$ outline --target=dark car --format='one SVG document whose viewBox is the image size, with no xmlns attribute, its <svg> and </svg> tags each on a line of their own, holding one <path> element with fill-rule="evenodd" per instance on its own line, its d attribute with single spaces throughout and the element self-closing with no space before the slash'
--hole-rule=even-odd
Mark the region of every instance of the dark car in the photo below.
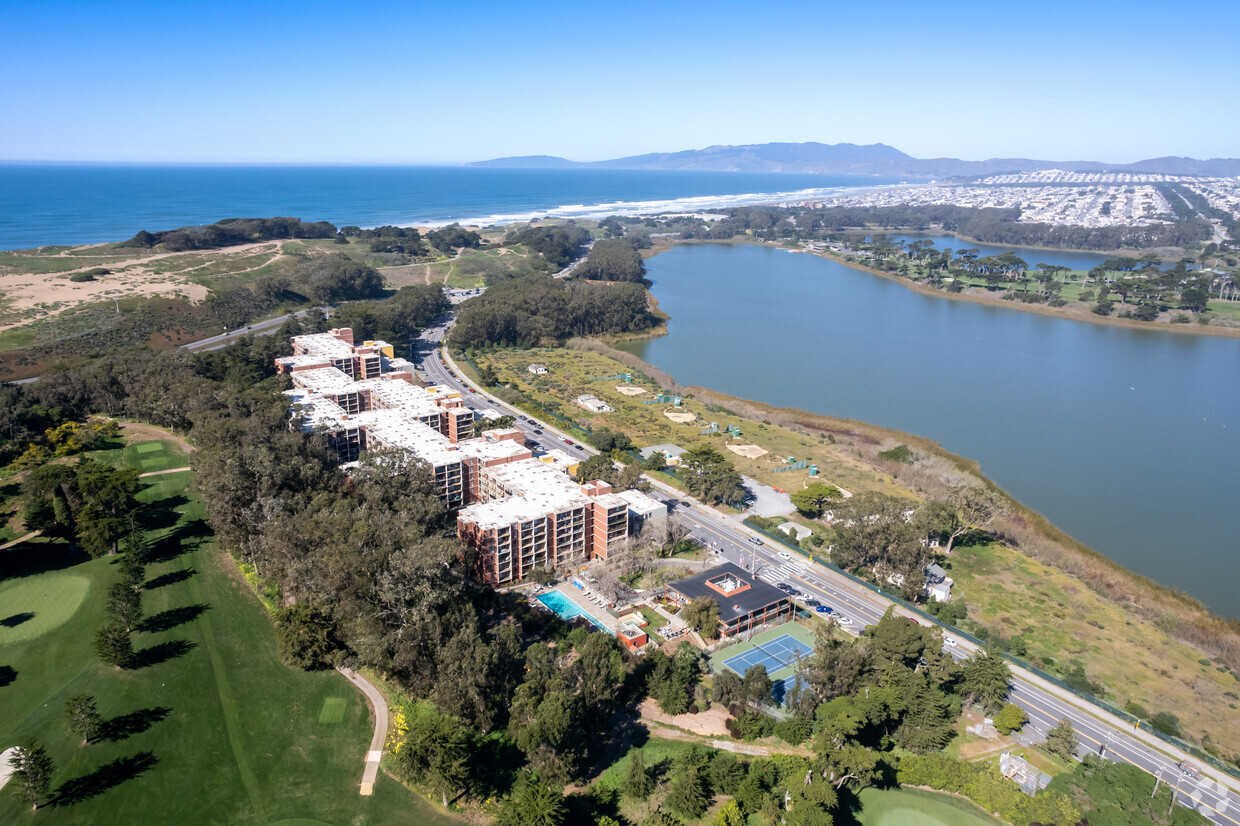
<svg viewBox="0 0 1240 826">
<path fill-rule="evenodd" d="M 537 428 L 532 428 L 532 433 L 536 434 L 541 435 L 543 431 L 541 429 Z"/>
<path fill-rule="evenodd" d="M 794 592 L 794 589 L 786 583 L 779 583 L 774 586 L 782 591 L 790 594 Z"/>
<path fill-rule="evenodd" d="M 817 608 L 822 606 L 816 599 L 811 598 L 803 599 L 803 604 L 807 607 Z"/>
</svg>

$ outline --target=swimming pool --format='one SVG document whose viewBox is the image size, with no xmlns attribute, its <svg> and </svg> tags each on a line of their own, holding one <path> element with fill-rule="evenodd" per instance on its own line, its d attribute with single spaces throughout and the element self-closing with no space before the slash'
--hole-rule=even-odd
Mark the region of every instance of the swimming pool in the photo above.
<svg viewBox="0 0 1240 826">
<path fill-rule="evenodd" d="M 578 616 L 583 617 L 596 627 L 608 633 L 613 633 L 572 601 L 557 591 L 552 591 L 545 594 L 537 596 L 536 599 L 562 618 L 569 620 Z"/>
</svg>

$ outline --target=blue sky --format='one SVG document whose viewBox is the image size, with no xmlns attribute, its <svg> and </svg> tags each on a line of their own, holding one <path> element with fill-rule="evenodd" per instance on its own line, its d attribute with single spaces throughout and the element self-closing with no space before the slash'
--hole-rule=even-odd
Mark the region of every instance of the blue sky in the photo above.
<svg viewBox="0 0 1240 826">
<path fill-rule="evenodd" d="M 539 3 L 340 2 L 81 2 L 0 0 L 1 160 L 454 163 L 503 155 L 549 154 L 589 161 L 637 153 L 767 141 L 884 142 L 917 157 L 1085 159 L 1124 162 L 1164 155 L 1240 157 L 1240 110 L 1235 105 L 1240 52 L 1229 43 L 1240 22 L 1240 4 L 1226 0 L 1006 3 L 847 2 Z"/>
</svg>

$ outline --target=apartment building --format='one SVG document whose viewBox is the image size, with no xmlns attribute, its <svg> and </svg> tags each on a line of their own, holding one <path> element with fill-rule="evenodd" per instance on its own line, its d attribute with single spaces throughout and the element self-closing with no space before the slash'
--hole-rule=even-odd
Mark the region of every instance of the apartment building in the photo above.
<svg viewBox="0 0 1240 826">
<path fill-rule="evenodd" d="M 452 508 L 459 508 L 458 536 L 474 549 L 480 578 L 498 586 L 524 577 L 539 566 L 555 566 L 604 557 L 628 536 L 630 504 L 601 480 L 578 485 L 560 467 L 535 459 L 519 428 L 493 429 L 474 436 L 474 416 L 456 392 L 444 386 L 416 386 L 412 371 L 391 358 L 391 347 L 380 341 L 352 345 L 352 331 L 345 327 L 328 333 L 293 337 L 295 356 L 275 360 L 279 371 L 290 376 L 293 386 L 288 392 L 295 424 L 303 429 L 323 434 L 344 467 L 356 462 L 364 449 L 405 449 L 430 466 L 438 495 Z"/>
</svg>

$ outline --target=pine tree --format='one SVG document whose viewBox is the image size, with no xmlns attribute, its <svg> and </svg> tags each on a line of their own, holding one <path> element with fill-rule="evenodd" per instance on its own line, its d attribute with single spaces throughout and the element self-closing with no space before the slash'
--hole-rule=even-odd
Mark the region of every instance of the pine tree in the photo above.
<svg viewBox="0 0 1240 826">
<path fill-rule="evenodd" d="M 1070 759 L 1077 748 L 1078 742 L 1077 736 L 1071 722 L 1065 717 L 1048 732 L 1046 747 L 1048 751 L 1066 760 Z"/>
<path fill-rule="evenodd" d="M 37 810 L 42 799 L 46 797 L 50 786 L 54 765 L 46 750 L 35 740 L 27 738 L 10 759 L 13 780 L 17 783 L 17 794 Z"/>
<path fill-rule="evenodd" d="M 124 582 L 112 584 L 108 592 L 107 612 L 112 621 L 121 627 L 127 632 L 132 631 L 141 620 L 143 613 L 140 594 L 130 585 Z"/>
<path fill-rule="evenodd" d="M 653 790 L 653 783 L 646 768 L 642 750 L 636 749 L 632 754 L 628 771 L 623 782 L 622 791 L 625 796 L 634 800 L 643 800 L 649 797 Z"/>
<path fill-rule="evenodd" d="M 79 695 L 67 699 L 65 706 L 65 725 L 69 732 L 82 738 L 84 744 L 88 744 L 99 735 L 102 729 L 102 718 L 97 709 L 94 698 L 88 695 Z"/>
<path fill-rule="evenodd" d="M 127 668 L 133 663 L 134 653 L 129 633 L 126 628 L 115 623 L 111 623 L 103 628 L 97 633 L 95 641 L 95 650 L 100 659 L 106 664 L 112 665 L 122 668 Z"/>
</svg>

